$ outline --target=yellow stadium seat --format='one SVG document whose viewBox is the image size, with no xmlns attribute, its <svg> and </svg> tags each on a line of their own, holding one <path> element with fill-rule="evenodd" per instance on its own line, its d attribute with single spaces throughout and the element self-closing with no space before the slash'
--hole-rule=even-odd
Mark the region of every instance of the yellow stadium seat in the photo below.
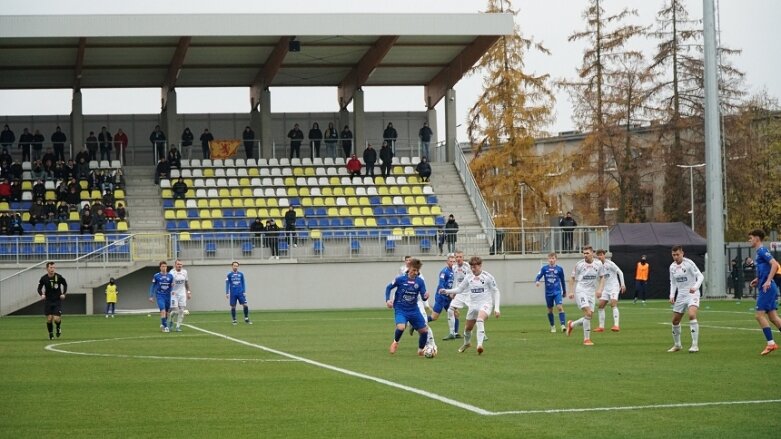
<svg viewBox="0 0 781 439">
<path fill-rule="evenodd" d="M 389 194 L 393 196 L 396 196 L 401 195 L 401 192 L 399 187 L 397 186 L 391 186 L 389 189 Z"/>
<path fill-rule="evenodd" d="M 210 213 L 212 219 L 218 219 L 223 217 L 221 209 L 212 209 Z"/>
<path fill-rule="evenodd" d="M 230 191 L 230 197 L 234 198 L 243 196 L 240 188 L 231 188 Z"/>
<path fill-rule="evenodd" d="M 191 236 L 189 232 L 184 231 L 179 233 L 179 240 L 182 241 L 189 241 L 191 240 Z"/>
<path fill-rule="evenodd" d="M 168 199 L 172 198 L 173 194 L 172 190 L 170 189 L 162 189 L 161 192 L 161 197 L 164 199 Z"/>
<path fill-rule="evenodd" d="M 350 211 L 348 207 L 340 207 L 339 210 L 339 216 L 343 217 L 347 217 L 350 216 Z"/>
<path fill-rule="evenodd" d="M 243 200 L 243 206 L 246 207 L 256 207 L 256 203 L 254 198 L 247 198 Z"/>
<path fill-rule="evenodd" d="M 164 219 L 168 220 L 169 219 L 175 219 L 176 215 L 174 210 L 172 210 L 168 209 L 164 211 Z"/>
<path fill-rule="evenodd" d="M 344 190 L 342 187 L 335 187 L 333 190 L 333 195 L 336 196 L 343 196 L 345 195 Z"/>
<path fill-rule="evenodd" d="M 22 218 L 23 222 L 29 222 L 30 217 L 30 213 L 28 212 L 23 212 L 22 214 Z"/>
<path fill-rule="evenodd" d="M 266 206 L 269 207 L 278 207 L 278 200 L 275 198 L 268 198 L 270 199 L 266 200 Z"/>
<path fill-rule="evenodd" d="M 201 228 L 204 230 L 209 230 L 213 229 L 213 225 L 211 220 L 203 220 L 201 223 Z"/>
<path fill-rule="evenodd" d="M 102 197 L 100 190 L 94 189 L 93 189 L 90 194 L 90 198 L 94 200 L 98 200 L 103 198 Z"/>
<path fill-rule="evenodd" d="M 242 197 L 248 197 L 248 198 L 253 196 L 253 191 L 251 188 L 243 187 L 240 192 Z"/>
<path fill-rule="evenodd" d="M 278 218 L 283 216 L 279 208 L 270 208 L 269 210 L 269 214 L 268 216 L 272 218 Z"/>
<path fill-rule="evenodd" d="M 299 167 L 295 167 L 293 170 L 293 175 L 296 176 L 303 176 L 305 175 L 304 168 Z"/>
<path fill-rule="evenodd" d="M 385 186 L 383 186 L 378 188 L 378 195 L 382 196 L 386 196 L 390 194 L 389 188 Z"/>
<path fill-rule="evenodd" d="M 362 206 L 370 206 L 371 204 L 370 198 L 368 197 L 359 197 L 359 205 Z"/>
<path fill-rule="evenodd" d="M 369 227 L 377 227 L 376 219 L 372 217 L 368 217 L 370 218 L 366 218 L 366 226 Z"/>
<path fill-rule="evenodd" d="M 200 208 L 207 208 L 209 205 L 209 200 L 204 198 L 202 198 L 197 200 L 197 207 Z"/>
<path fill-rule="evenodd" d="M 420 186 L 412 186 L 412 187 L 411 191 L 413 195 L 422 195 L 423 193 L 422 187 Z"/>
<path fill-rule="evenodd" d="M 425 197 L 423 196 L 415 196 L 415 204 L 420 205 L 426 205 L 427 203 L 427 201 Z"/>
<path fill-rule="evenodd" d="M 400 188 L 401 194 L 402 195 L 411 195 L 412 193 L 412 191 L 410 187 L 408 186 L 403 186 Z"/>
<path fill-rule="evenodd" d="M 361 215 L 361 208 L 359 207 L 353 207 L 351 208 L 350 209 L 350 216 L 357 217 Z"/>
<path fill-rule="evenodd" d="M 122 189 L 116 189 L 114 192 L 115 199 L 119 200 L 125 198 L 125 191 Z"/>
<path fill-rule="evenodd" d="M 353 187 L 346 187 L 344 190 L 344 194 L 347 196 L 355 196 L 356 194 L 355 188 Z"/>
<path fill-rule="evenodd" d="M 211 208 L 219 208 L 220 206 L 220 202 L 218 198 L 213 198 L 208 200 L 208 207 Z"/>
<path fill-rule="evenodd" d="M 331 217 L 335 217 L 339 216 L 338 210 L 339 209 L 335 207 L 331 207 L 327 209 L 327 215 Z"/>
<path fill-rule="evenodd" d="M 82 201 L 89 200 L 90 198 L 90 192 L 87 190 L 84 190 L 80 191 L 80 197 Z"/>
<path fill-rule="evenodd" d="M 408 209 L 408 213 L 410 216 L 419 215 L 419 212 L 417 206 L 409 206 Z"/>
<path fill-rule="evenodd" d="M 293 177 L 286 177 L 284 180 L 284 185 L 287 187 L 291 187 L 295 186 L 295 178 Z"/>
<path fill-rule="evenodd" d="M 248 171 L 248 175 L 251 177 L 256 177 L 260 175 L 259 170 L 258 168 L 250 168 Z"/>
<path fill-rule="evenodd" d="M 210 209 L 200 209 L 198 212 L 199 218 L 211 218 L 211 214 L 209 210 Z"/>
<path fill-rule="evenodd" d="M 322 196 L 327 197 L 333 196 L 333 189 L 330 187 L 323 187 L 321 190 L 321 192 Z"/>
<path fill-rule="evenodd" d="M 268 218 L 269 216 L 269 210 L 266 208 L 259 208 L 261 209 L 257 209 L 257 217 L 264 218 Z"/>
<path fill-rule="evenodd" d="M 410 227 L 406 227 L 403 232 L 404 234 L 404 236 L 415 236 L 415 233 L 414 228 Z"/>
<path fill-rule="evenodd" d="M 321 239 L 322 235 L 320 230 L 316 229 L 310 231 L 310 238 L 313 239 Z"/>
<path fill-rule="evenodd" d="M 384 205 L 393 205 L 393 203 L 392 198 L 388 196 L 383 196 L 385 197 L 381 197 L 381 204 Z"/>
<path fill-rule="evenodd" d="M 253 218 L 257 217 L 257 210 L 254 208 L 248 208 L 245 213 L 248 218 Z"/>
<path fill-rule="evenodd" d="M 249 178 L 245 177 L 243 177 L 239 179 L 239 186 L 243 188 L 247 188 L 247 187 L 251 186 L 251 182 Z"/>
<path fill-rule="evenodd" d="M 28 180 L 23 180 L 22 183 L 22 190 L 25 191 L 31 191 L 32 189 L 32 182 Z M 81 189 L 86 189 L 87 187 L 87 183 L 86 181 L 82 181 L 83 185 L 82 185 Z"/>
<path fill-rule="evenodd" d="M 306 197 L 310 196 L 310 192 L 309 188 L 305 187 L 303 187 L 299 189 L 299 196 L 304 197 Z"/>
<path fill-rule="evenodd" d="M 410 196 L 406 196 L 403 198 L 404 204 L 410 206 L 415 204 L 415 200 L 414 196 L 408 195 Z"/>
<path fill-rule="evenodd" d="M 60 232 L 69 232 L 68 222 L 59 222 L 57 226 L 57 231 Z"/>
<path fill-rule="evenodd" d="M 41 244 L 46 243 L 46 236 L 43 234 L 36 234 L 35 233 L 33 242 L 37 244 Z"/>
<path fill-rule="evenodd" d="M 231 196 L 230 191 L 229 189 L 225 188 L 220 188 L 218 192 L 219 197 L 225 198 Z"/>
<path fill-rule="evenodd" d="M 399 227 L 397 227 L 392 229 L 392 235 L 395 236 L 403 236 L 403 229 Z"/>
<path fill-rule="evenodd" d="M 77 221 L 80 219 L 79 214 L 77 211 L 71 211 L 73 212 L 69 212 L 69 221 Z"/>
<path fill-rule="evenodd" d="M 321 197 L 314 197 L 312 201 L 314 207 L 320 207 L 325 206 L 324 199 Z"/>
<path fill-rule="evenodd" d="M 286 191 L 288 197 L 297 197 L 299 196 L 298 189 L 294 187 L 291 187 L 287 189 L 287 193 Z"/>
<path fill-rule="evenodd" d="M 369 207 L 363 207 L 361 211 L 361 215 L 364 216 L 373 216 L 373 210 Z"/>
<path fill-rule="evenodd" d="M 266 202 L 265 198 L 255 198 L 255 207 L 266 207 Z"/>
<path fill-rule="evenodd" d="M 332 176 L 329 180 L 329 184 L 333 186 L 338 186 L 342 183 L 341 182 L 340 178 L 336 176 Z"/>
<path fill-rule="evenodd" d="M 424 225 L 422 217 L 412 217 L 412 219 L 411 221 L 413 226 L 422 226 Z"/>
<path fill-rule="evenodd" d="M 301 205 L 305 207 L 312 207 L 312 199 L 308 197 L 304 197 L 306 198 L 301 198 Z"/>
<path fill-rule="evenodd" d="M 397 175 L 403 175 L 404 173 L 404 167 L 400 166 L 394 166 L 392 170 L 392 174 Z"/>
<path fill-rule="evenodd" d="M 425 206 L 420 206 L 419 209 L 420 215 L 429 215 L 432 213 L 429 207 L 424 205 Z"/>
<path fill-rule="evenodd" d="M 124 232 L 128 231 L 128 223 L 125 221 L 119 221 L 117 224 L 117 231 L 120 232 Z"/>
<path fill-rule="evenodd" d="M 442 211 L 440 206 L 436 205 L 432 206 L 431 207 L 431 214 L 434 215 L 442 215 Z"/>
<path fill-rule="evenodd" d="M 424 217 L 423 220 L 423 224 L 426 226 L 434 226 L 435 224 L 435 219 L 432 217 Z"/>
<path fill-rule="evenodd" d="M 192 230 L 201 230 L 201 224 L 200 220 L 191 220 L 189 224 L 189 228 Z"/>
<path fill-rule="evenodd" d="M 176 219 L 187 219 L 187 214 L 186 210 L 182 209 L 178 209 L 180 210 L 176 210 Z"/>
<path fill-rule="evenodd" d="M 88 181 L 84 180 L 80 180 L 79 183 L 80 189 L 85 190 L 88 188 Z M 24 188 L 24 181 L 23 183 L 23 190 Z M 31 190 L 31 187 L 30 188 Z"/>
<path fill-rule="evenodd" d="M 178 209 L 182 209 L 186 207 L 186 205 L 185 200 L 179 199 L 178 199 L 174 201 L 174 207 Z"/>
<path fill-rule="evenodd" d="M 100 233 L 95 233 L 93 237 L 94 242 L 105 242 L 106 240 L 105 236 L 104 234 L 99 232 Z"/>
<path fill-rule="evenodd" d="M 305 176 L 315 176 L 316 174 L 315 168 L 310 167 L 306 167 L 308 168 L 305 168 L 305 173 L 304 171 Z"/>
<path fill-rule="evenodd" d="M 204 178 L 205 177 L 214 177 L 214 169 L 210 168 L 206 168 L 202 170 Z"/>
<path fill-rule="evenodd" d="M 336 203 L 335 198 L 331 197 L 326 197 L 324 200 L 326 206 L 336 206 Z"/>
<path fill-rule="evenodd" d="M 354 222 L 354 226 L 357 227 L 365 227 L 366 225 L 364 218 L 362 218 L 358 217 L 360 218 L 355 218 Z"/>
<path fill-rule="evenodd" d="M 304 210 L 300 207 L 296 207 L 295 209 L 294 207 L 294 212 L 296 212 L 297 218 L 302 218 L 304 215 Z"/>
<path fill-rule="evenodd" d="M 228 208 L 232 207 L 232 200 L 227 198 L 225 198 L 220 200 L 220 207 L 224 208 Z"/>
</svg>

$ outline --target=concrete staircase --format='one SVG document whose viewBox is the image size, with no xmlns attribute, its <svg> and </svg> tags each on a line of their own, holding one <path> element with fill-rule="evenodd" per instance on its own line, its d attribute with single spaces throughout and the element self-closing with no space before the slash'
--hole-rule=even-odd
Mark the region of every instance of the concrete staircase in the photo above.
<svg viewBox="0 0 781 439">
<path fill-rule="evenodd" d="M 165 230 L 165 223 L 163 217 L 162 200 L 159 187 L 154 182 L 154 166 L 127 166 L 123 168 L 127 183 L 126 196 L 128 215 L 131 233 L 143 233 L 150 232 L 159 233 Z"/>
</svg>

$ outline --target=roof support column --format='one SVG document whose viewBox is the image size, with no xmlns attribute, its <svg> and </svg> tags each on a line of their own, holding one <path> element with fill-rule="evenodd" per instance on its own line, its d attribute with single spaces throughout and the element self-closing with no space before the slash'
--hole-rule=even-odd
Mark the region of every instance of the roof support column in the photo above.
<svg viewBox="0 0 781 439">
<path fill-rule="evenodd" d="M 350 126 L 350 116 L 349 112 L 346 107 L 341 107 L 339 113 L 339 121 L 336 127 L 337 130 L 340 134 L 345 125 Z M 338 155 L 342 155 L 343 151 L 341 143 L 340 141 L 337 149 Z M 357 154 L 358 148 L 354 141 L 353 146 L 351 153 Z"/>
<path fill-rule="evenodd" d="M 180 131 L 178 126 L 177 97 L 175 89 L 171 88 L 163 88 L 162 91 L 164 95 L 162 103 L 161 120 L 161 128 L 167 139 L 167 147 L 174 145 L 179 138 L 180 140 Z M 167 154 L 167 150 L 163 153 Z"/>
<path fill-rule="evenodd" d="M 364 91 L 359 87 L 353 94 L 353 112 L 354 120 L 353 124 L 354 144 L 354 151 L 362 151 L 366 145 L 365 123 L 364 100 Z"/>
<path fill-rule="evenodd" d="M 257 90 L 256 101 L 259 104 L 257 109 L 253 109 L 252 129 L 260 133 L 260 146 L 259 157 L 268 158 L 273 157 L 273 153 L 274 141 L 272 131 L 271 102 L 271 94 L 269 89 Z M 257 115 L 257 122 L 254 116 Z"/>
<path fill-rule="evenodd" d="M 434 107 L 426 110 L 426 120 L 428 124 L 432 131 L 432 136 L 431 141 L 429 147 L 429 154 L 432 156 L 427 158 L 430 162 L 437 161 L 444 161 L 444 157 L 440 154 L 443 154 L 442 148 L 438 147 L 437 128 L 437 113 Z"/>
<path fill-rule="evenodd" d="M 453 162 L 455 157 L 454 153 L 457 146 L 456 135 L 456 102 L 455 98 L 456 94 L 454 89 L 450 88 L 445 91 L 445 139 L 446 143 L 445 160 L 447 162 Z"/>
<path fill-rule="evenodd" d="M 70 158 L 75 157 L 76 154 L 83 149 L 84 141 L 84 121 L 82 103 L 82 94 L 80 89 L 74 89 L 72 95 L 72 99 L 70 119 L 70 135 L 71 145 Z"/>
</svg>

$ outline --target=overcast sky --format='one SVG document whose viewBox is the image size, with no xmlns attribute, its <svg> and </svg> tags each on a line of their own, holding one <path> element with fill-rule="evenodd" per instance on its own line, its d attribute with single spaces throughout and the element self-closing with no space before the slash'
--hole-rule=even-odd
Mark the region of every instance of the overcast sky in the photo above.
<svg viewBox="0 0 781 439">
<path fill-rule="evenodd" d="M 485 0 L 371 0 L 289 0 L 285 1 L 215 0 L 135 0 L 131 1 L 83 0 L 76 2 L 57 0 L 3 0 L 1 15 L 39 14 L 206 13 L 273 13 L 360 12 L 393 13 L 477 12 L 485 8 Z M 781 27 L 778 22 L 781 12 L 781 0 L 717 0 L 720 10 L 721 38 L 723 45 L 744 51 L 732 62 L 746 73 L 746 85 L 751 93 L 766 89 L 773 97 L 781 97 L 781 56 L 777 45 L 781 39 Z M 586 5 L 586 0 L 515 0 L 512 5 L 520 10 L 518 21 L 524 34 L 544 43 L 553 53 L 549 56 L 531 54 L 527 61 L 527 69 L 539 74 L 548 73 L 554 79 L 572 78 L 581 61 L 583 45 L 567 42 L 567 37 L 575 30 L 583 29 L 582 12 Z M 160 92 L 157 88 L 127 91 L 107 90 L 83 90 L 83 109 L 86 114 L 126 113 L 159 113 Z M 47 91 L 0 91 L 0 115 L 70 114 L 70 90 Z M 181 89 L 177 91 L 179 113 L 248 112 L 248 89 Z M 304 100 L 296 89 L 272 88 L 272 112 L 338 111 L 335 88 L 309 89 Z M 365 110 L 370 111 L 424 111 L 422 87 L 390 88 L 366 87 L 365 92 Z M 603 7 L 610 13 L 625 7 L 637 9 L 639 16 L 629 21 L 634 24 L 652 25 L 663 0 L 606 0 Z M 464 124 L 468 110 L 480 94 L 481 78 L 472 76 L 462 79 L 456 87 L 457 99 L 457 124 Z M 570 103 L 566 93 L 557 91 L 556 120 L 547 130 L 555 132 L 574 129 Z M 687 5 L 692 18 L 702 18 L 702 0 L 687 0 Z M 648 56 L 652 56 L 656 45 L 651 39 L 634 43 Z M 441 128 L 445 110 L 440 103 L 437 109 Z M 466 140 L 464 125 L 459 128 L 459 140 Z"/>
</svg>

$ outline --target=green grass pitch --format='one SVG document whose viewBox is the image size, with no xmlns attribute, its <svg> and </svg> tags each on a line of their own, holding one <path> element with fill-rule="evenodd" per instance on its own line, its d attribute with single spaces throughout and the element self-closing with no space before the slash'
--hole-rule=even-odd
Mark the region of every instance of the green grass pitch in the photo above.
<svg viewBox="0 0 781 439">
<path fill-rule="evenodd" d="M 456 353 L 461 341 L 441 341 L 447 330 L 445 318 L 433 323 L 440 354 L 432 360 L 416 356 L 417 338 L 404 334 L 397 355 L 387 353 L 393 332 L 392 311 L 385 309 L 334 311 L 276 312 L 252 311 L 254 325 L 231 325 L 228 311 L 191 314 L 182 333 L 159 333 L 159 317 L 142 315 L 96 316 L 64 316 L 63 337 L 49 342 L 43 316 L 0 318 L 0 437 L 162 437 L 363 438 L 436 437 L 492 438 L 545 437 L 558 438 L 689 437 L 728 438 L 773 436 L 781 425 L 781 350 L 761 358 L 764 341 L 750 310 L 752 302 L 702 302 L 700 353 L 666 353 L 671 344 L 669 304 L 651 301 L 647 306 L 620 303 L 622 331 L 593 334 L 594 347 L 583 347 L 579 328 L 570 336 L 550 333 L 544 307 L 505 307 L 501 318 L 488 320 L 486 352 L 479 357 L 473 348 L 462 354 Z M 684 324 L 682 341 L 687 349 L 691 338 Z M 567 304 L 568 318 L 578 318 L 577 309 Z M 607 327 L 613 322 L 608 308 Z"/>
</svg>

